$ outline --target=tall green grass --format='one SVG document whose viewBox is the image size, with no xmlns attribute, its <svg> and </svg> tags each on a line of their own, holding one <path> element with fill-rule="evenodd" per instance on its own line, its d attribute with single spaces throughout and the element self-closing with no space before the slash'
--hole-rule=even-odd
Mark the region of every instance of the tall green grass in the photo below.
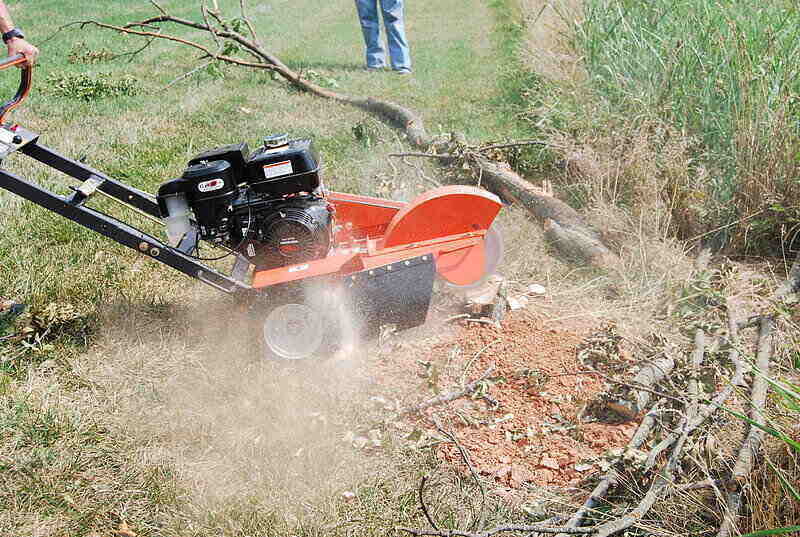
<svg viewBox="0 0 800 537">
<path fill-rule="evenodd" d="M 613 104 L 631 117 L 644 116 L 663 118 L 703 143 L 696 160 L 711 170 L 709 192 L 722 214 L 712 225 L 724 225 L 758 213 L 752 238 L 774 246 L 775 224 L 793 224 L 800 215 L 798 172 L 800 121 L 800 10 L 795 2 L 783 0 L 748 2 L 737 0 L 586 0 L 584 22 L 577 28 L 577 44 L 583 53 L 591 84 Z"/>
</svg>

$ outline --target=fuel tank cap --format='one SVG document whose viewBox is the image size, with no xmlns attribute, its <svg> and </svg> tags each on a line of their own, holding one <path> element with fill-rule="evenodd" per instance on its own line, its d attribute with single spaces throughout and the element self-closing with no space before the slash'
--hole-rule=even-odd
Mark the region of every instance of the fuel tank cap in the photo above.
<svg viewBox="0 0 800 537">
<path fill-rule="evenodd" d="M 280 134 L 276 134 L 265 137 L 263 143 L 264 143 L 264 147 L 268 149 L 280 147 L 288 144 L 289 138 L 288 133 L 282 133 Z"/>
</svg>

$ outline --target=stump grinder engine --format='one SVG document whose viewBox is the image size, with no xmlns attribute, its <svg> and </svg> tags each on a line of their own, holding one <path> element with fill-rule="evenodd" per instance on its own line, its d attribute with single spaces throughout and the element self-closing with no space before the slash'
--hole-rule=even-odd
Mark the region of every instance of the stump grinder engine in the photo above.
<svg viewBox="0 0 800 537">
<path fill-rule="evenodd" d="M 374 336 L 382 326 L 391 325 L 398 331 L 425 323 L 436 277 L 454 287 L 475 287 L 494 271 L 502 253 L 502 242 L 492 224 L 502 205 L 497 196 L 470 186 L 443 186 L 424 193 L 409 203 L 326 190 L 320 176 L 320 162 L 311 140 L 290 140 L 287 135 L 268 136 L 257 150 L 250 152 L 245 142 L 216 148 L 193 157 L 179 178 L 163 182 L 155 197 L 43 146 L 37 134 L 5 120 L 7 114 L 27 97 L 31 86 L 32 68 L 22 67 L 20 86 L 14 98 L 0 106 L 0 160 L 19 152 L 78 181 L 69 195 L 60 195 L 0 168 L 0 187 L 236 298 L 254 321 L 264 356 L 289 360 L 316 358 L 354 343 L 357 337 Z M 165 242 L 117 218 L 91 208 L 91 201 L 98 193 L 129 207 L 165 228 Z M 25 64 L 22 55 L 0 60 L 0 69 Z M 199 255 L 201 242 L 219 253 L 213 257 Z"/>
</svg>

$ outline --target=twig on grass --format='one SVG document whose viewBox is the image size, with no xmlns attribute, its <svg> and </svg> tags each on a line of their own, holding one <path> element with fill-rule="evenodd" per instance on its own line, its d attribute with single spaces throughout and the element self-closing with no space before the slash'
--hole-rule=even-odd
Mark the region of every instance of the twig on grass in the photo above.
<svg viewBox="0 0 800 537">
<path fill-rule="evenodd" d="M 524 146 L 536 145 L 548 147 L 554 147 L 550 142 L 538 140 L 522 140 L 520 141 L 515 141 L 507 143 L 487 145 L 478 147 L 476 150 L 482 152 L 490 150 L 509 148 Z"/>
<path fill-rule="evenodd" d="M 438 531 L 438 527 L 433 520 L 429 512 L 426 504 L 424 498 L 424 488 L 428 477 L 427 475 L 422 477 L 418 491 L 418 494 L 421 508 L 423 513 L 431 527 Z"/>
<path fill-rule="evenodd" d="M 504 532 L 522 532 L 545 533 L 552 534 L 556 533 L 573 534 L 589 534 L 594 533 L 594 529 L 590 528 L 578 528 L 552 527 L 536 525 L 507 525 L 505 526 L 500 526 L 481 532 L 470 532 L 458 530 L 427 530 L 399 527 L 396 529 L 415 536 L 456 537 L 490 537 L 496 534 Z"/>
<path fill-rule="evenodd" d="M 160 12 L 164 15 L 167 15 L 167 13 L 162 6 L 155 1 L 156 0 L 149 0 L 152 5 Z"/>
<path fill-rule="evenodd" d="M 403 153 L 389 153 L 388 156 L 395 158 L 418 157 L 423 158 L 446 159 L 451 159 L 455 156 L 448 154 L 436 154 L 417 152 L 405 152 Z"/>
<path fill-rule="evenodd" d="M 401 415 L 417 413 L 431 407 L 441 405 L 471 394 L 475 392 L 485 380 L 491 376 L 495 368 L 495 364 L 491 364 L 478 379 L 468 384 L 461 389 L 444 393 L 437 396 L 412 407 L 402 411 Z"/>
<path fill-rule="evenodd" d="M 485 488 L 473 466 L 467 452 L 460 443 L 454 434 L 444 429 L 435 415 L 431 418 L 439 432 L 448 438 L 456 447 L 460 455 L 462 460 L 469 470 L 472 477 L 481 493 L 482 501 L 478 514 L 474 516 L 469 526 L 470 530 L 483 527 L 485 522 L 486 492 Z"/>
<path fill-rule="evenodd" d="M 213 63 L 213 61 L 210 61 L 200 65 L 176 78 L 162 88 L 161 91 L 165 91 L 177 83 L 191 76 L 197 72 L 207 67 Z"/>
<path fill-rule="evenodd" d="M 461 379 L 461 384 L 464 385 L 465 384 L 467 375 L 472 365 L 480 356 L 484 352 L 494 345 L 498 343 L 503 340 L 498 338 L 489 343 L 480 349 L 467 363 L 464 367 Z"/>
</svg>

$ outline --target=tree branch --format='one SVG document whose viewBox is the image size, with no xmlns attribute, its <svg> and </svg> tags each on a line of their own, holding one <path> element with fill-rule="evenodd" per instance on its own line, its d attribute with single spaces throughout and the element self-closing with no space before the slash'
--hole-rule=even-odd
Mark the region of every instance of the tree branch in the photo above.
<svg viewBox="0 0 800 537">
<path fill-rule="evenodd" d="M 445 393 L 402 411 L 401 415 L 416 413 L 431 407 L 441 405 L 471 394 L 477 390 L 484 381 L 490 377 L 495 368 L 495 364 L 491 364 L 483 373 L 479 378 L 460 389 Z"/>
<path fill-rule="evenodd" d="M 195 48 L 202 51 L 208 56 L 217 60 L 247 67 L 274 70 L 278 70 L 278 66 L 268 65 L 260 63 L 249 62 L 236 58 L 215 53 L 208 48 L 198 43 L 172 35 L 149 31 L 135 30 L 131 28 L 118 26 L 104 23 L 92 20 L 78 21 L 78 24 L 82 27 L 89 25 L 93 25 L 101 28 L 113 30 L 121 33 L 140 36 L 167 40 Z"/>
<path fill-rule="evenodd" d="M 746 480 L 752 470 L 753 462 L 761 445 L 764 433 L 762 429 L 751 424 L 749 431 L 740 448 L 732 474 L 733 479 L 737 486 L 728 494 L 723 516 L 723 521 L 716 537 L 728 537 L 737 532 L 736 526 L 738 515 L 741 505 L 741 486 Z M 752 385 L 750 419 L 761 426 L 765 425 L 764 411 L 769 385 L 765 377 L 770 375 L 770 363 L 773 351 L 773 340 L 774 320 L 770 318 L 762 318 L 760 323 L 756 367 L 760 374 L 755 374 Z"/>
<path fill-rule="evenodd" d="M 615 467 L 622 459 L 625 452 L 637 449 L 642 446 L 649 436 L 655 425 L 655 419 L 659 411 L 659 406 L 664 402 L 663 398 L 653 406 L 645 416 L 623 452 L 598 483 L 584 503 L 570 518 L 566 524 L 567 528 L 578 528 L 590 512 L 595 510 L 597 506 L 605 497 L 610 489 L 618 485 L 618 474 Z M 561 537 L 568 532 L 561 532 Z"/>
</svg>

